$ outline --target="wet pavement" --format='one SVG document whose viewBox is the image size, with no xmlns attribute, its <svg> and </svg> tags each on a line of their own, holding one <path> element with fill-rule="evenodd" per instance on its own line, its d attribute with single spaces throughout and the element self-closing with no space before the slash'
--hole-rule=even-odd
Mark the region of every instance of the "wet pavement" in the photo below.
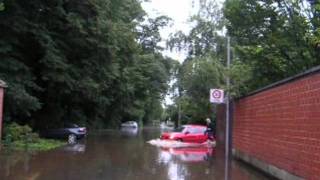
<svg viewBox="0 0 320 180">
<path fill-rule="evenodd" d="M 18 152 L 10 152 L 3 150 L 0 151 L 0 180 L 210 180 L 266 180 L 271 178 L 238 161 L 231 161 L 227 169 L 226 166 L 223 153 L 219 149 L 206 147 L 161 148 L 150 145 L 146 142 L 159 136 L 161 132 L 157 129 L 149 129 L 151 128 L 140 131 L 129 130 L 125 131 L 118 131 L 112 130 L 89 136 L 86 140 L 74 145 L 70 145 L 50 151 L 34 153 Z"/>
</svg>

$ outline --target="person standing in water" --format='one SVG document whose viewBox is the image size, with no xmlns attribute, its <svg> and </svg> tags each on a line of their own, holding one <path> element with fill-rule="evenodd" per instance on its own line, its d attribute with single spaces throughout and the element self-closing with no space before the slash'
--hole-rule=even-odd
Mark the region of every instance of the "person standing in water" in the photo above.
<svg viewBox="0 0 320 180">
<path fill-rule="evenodd" d="M 207 128 L 206 133 L 208 134 L 209 140 L 214 140 L 214 127 L 213 123 L 212 123 L 210 118 L 206 118 Z"/>
</svg>

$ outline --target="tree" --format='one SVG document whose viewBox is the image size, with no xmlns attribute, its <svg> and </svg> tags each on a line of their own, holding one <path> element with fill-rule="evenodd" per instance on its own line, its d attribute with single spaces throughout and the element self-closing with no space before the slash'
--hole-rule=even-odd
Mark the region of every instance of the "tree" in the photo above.
<svg viewBox="0 0 320 180">
<path fill-rule="evenodd" d="M 205 123 L 205 118 L 212 117 L 214 121 L 213 107 L 209 102 L 209 89 L 216 87 L 224 87 L 224 80 L 226 72 L 225 68 L 223 67 L 226 61 L 225 54 L 225 38 L 221 32 L 223 31 L 224 19 L 221 10 L 215 1 L 201 1 L 199 12 L 190 18 L 190 23 L 194 25 L 189 34 L 185 34 L 180 31 L 172 35 L 167 44 L 172 49 L 185 50 L 189 53 L 186 59 L 178 69 L 176 77 L 177 78 L 175 87 L 176 89 L 177 95 L 175 100 L 176 106 L 175 110 L 180 111 L 181 119 L 183 123 L 188 123 L 192 122 Z"/>
<path fill-rule="evenodd" d="M 316 17 L 307 17 L 311 13 L 310 9 L 304 6 L 305 1 L 285 1 L 271 0 L 267 1 L 235 0 L 227 0 L 224 9 L 224 14 L 228 22 L 227 26 L 228 32 L 234 40 L 236 46 L 235 50 L 239 60 L 252 68 L 254 78 L 250 81 L 249 89 L 253 90 L 284 78 L 298 73 L 320 64 L 318 53 L 314 41 L 312 44 L 312 39 L 316 39 L 317 33 L 316 31 L 317 23 L 312 23 Z"/>
<path fill-rule="evenodd" d="M 144 23 L 145 15 L 138 0 L 95 0 L 91 1 L 79 0 L 61 0 L 49 2 L 37 0 L 33 1 L 24 1 L 4 0 L 5 7 L 0 13 L 0 53 L 1 57 L 0 66 L 0 78 L 6 81 L 9 86 L 5 102 L 5 120 L 29 124 L 40 129 L 46 126 L 59 126 L 66 121 L 71 121 L 99 128 L 118 125 L 122 121 L 148 119 L 155 116 L 151 107 L 158 107 L 166 91 L 173 60 L 162 56 L 159 52 L 159 29 L 166 25 L 168 18 L 164 17 L 149 20 L 149 23 Z M 143 27 L 141 32 L 139 27 Z"/>
</svg>

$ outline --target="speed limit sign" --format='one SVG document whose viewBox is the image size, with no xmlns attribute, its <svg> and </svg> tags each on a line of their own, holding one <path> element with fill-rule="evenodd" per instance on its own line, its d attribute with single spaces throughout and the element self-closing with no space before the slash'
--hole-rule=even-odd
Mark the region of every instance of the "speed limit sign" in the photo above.
<svg viewBox="0 0 320 180">
<path fill-rule="evenodd" d="M 213 103 L 223 103 L 224 97 L 224 91 L 221 89 L 210 89 L 210 102 Z"/>
</svg>

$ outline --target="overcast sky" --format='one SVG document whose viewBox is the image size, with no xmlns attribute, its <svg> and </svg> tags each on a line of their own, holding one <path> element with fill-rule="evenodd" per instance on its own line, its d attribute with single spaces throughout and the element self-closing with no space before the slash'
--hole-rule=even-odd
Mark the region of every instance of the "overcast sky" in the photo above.
<svg viewBox="0 0 320 180">
<path fill-rule="evenodd" d="M 198 0 L 151 0 L 148 2 L 143 2 L 142 5 L 143 8 L 151 18 L 153 18 L 162 15 L 166 15 L 170 17 L 173 21 L 171 26 L 165 28 L 160 31 L 162 37 L 164 41 L 161 45 L 165 46 L 165 41 L 169 38 L 170 33 L 174 33 L 180 30 L 185 33 L 189 32 L 192 26 L 188 21 L 189 17 L 194 14 L 198 11 Z M 171 52 L 167 50 L 163 52 L 163 54 L 181 62 L 186 58 L 186 52 Z M 166 96 L 164 104 L 173 104 L 172 98 L 172 94 Z M 217 0 L 221 4 L 225 0 Z M 174 81 L 170 82 L 173 83 Z"/>
<path fill-rule="evenodd" d="M 172 22 L 171 26 L 169 26 L 161 30 L 160 33 L 163 39 L 163 41 L 161 45 L 165 47 L 165 41 L 169 38 L 170 33 L 174 33 L 180 30 L 187 33 L 191 30 L 191 25 L 187 22 L 190 16 L 197 12 L 197 8 L 195 4 L 193 4 L 193 0 L 150 0 L 150 2 L 143 2 L 142 5 L 143 8 L 147 13 L 149 17 L 154 18 L 161 15 L 166 15 L 172 18 Z M 185 59 L 187 53 L 183 52 L 171 52 L 168 50 L 164 50 L 163 54 L 181 62 Z M 164 104 L 173 104 L 172 98 L 172 94 L 166 96 Z M 174 81 L 170 82 L 173 83 Z"/>
<path fill-rule="evenodd" d="M 143 2 L 142 5 L 143 9 L 148 13 L 149 17 L 153 18 L 162 15 L 166 15 L 173 19 L 172 25 L 160 31 L 161 35 L 165 42 L 170 34 L 176 32 L 180 30 L 186 33 L 190 32 L 191 26 L 191 25 L 187 23 L 189 17 L 195 13 L 197 12 L 197 4 L 192 2 L 195 0 L 150 0 L 150 2 Z M 183 61 L 185 57 L 185 53 L 181 52 L 177 52 L 163 51 L 164 55 L 166 55 L 181 62 Z M 165 46 L 165 44 L 163 41 L 162 45 Z"/>
<path fill-rule="evenodd" d="M 161 45 L 165 46 L 165 41 L 169 38 L 170 33 L 174 33 L 180 30 L 186 33 L 190 31 L 192 25 L 188 21 L 189 17 L 194 14 L 197 13 L 199 6 L 198 4 L 199 0 L 149 0 L 149 2 L 143 2 L 142 5 L 143 8 L 151 18 L 153 18 L 162 15 L 166 15 L 173 19 L 172 25 L 168 27 L 161 30 L 160 32 L 163 39 L 164 40 Z M 186 56 L 185 52 L 171 52 L 167 50 L 163 52 L 163 54 L 177 60 L 182 63 Z M 224 0 L 216 0 L 221 6 Z"/>
</svg>

